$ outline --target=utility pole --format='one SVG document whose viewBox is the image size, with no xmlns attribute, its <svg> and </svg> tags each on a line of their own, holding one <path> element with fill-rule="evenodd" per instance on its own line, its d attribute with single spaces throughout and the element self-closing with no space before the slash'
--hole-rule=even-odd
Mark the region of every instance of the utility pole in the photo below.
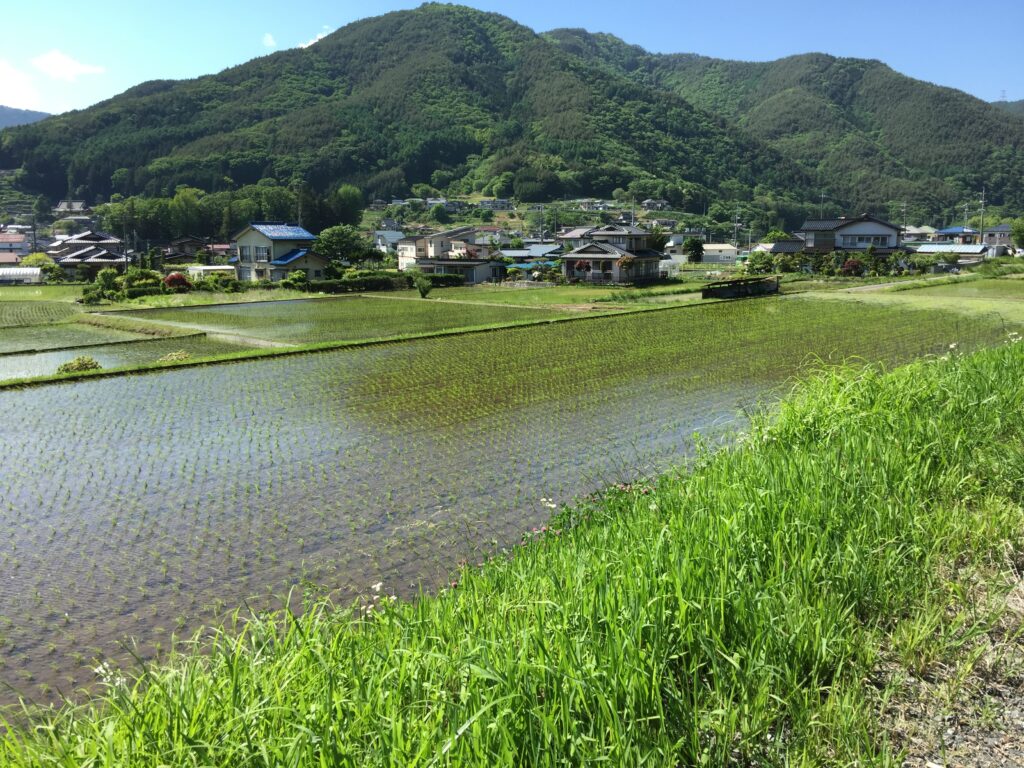
<svg viewBox="0 0 1024 768">
<path fill-rule="evenodd" d="M 979 244 L 984 244 L 985 240 L 985 229 L 984 231 L 985 222 L 986 189 L 983 185 L 983 189 L 980 201 L 981 209 L 980 234 Z"/>
<path fill-rule="evenodd" d="M 737 209 L 734 221 L 734 229 L 733 246 L 739 246 L 738 233 L 740 225 L 740 212 L 738 208 Z"/>
<path fill-rule="evenodd" d="M 819 216 L 819 220 L 823 219 L 823 211 L 825 198 L 826 196 L 824 192 L 822 192 L 820 198 Z"/>
</svg>

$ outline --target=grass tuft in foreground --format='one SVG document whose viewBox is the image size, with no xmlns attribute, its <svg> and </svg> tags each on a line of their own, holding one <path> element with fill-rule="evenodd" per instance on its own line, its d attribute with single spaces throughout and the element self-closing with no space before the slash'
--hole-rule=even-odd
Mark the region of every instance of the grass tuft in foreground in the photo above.
<svg viewBox="0 0 1024 768">
<path fill-rule="evenodd" d="M 287 614 L 241 622 L 236 632 L 218 635 L 204 654 L 188 653 L 125 681 L 111 672 L 102 699 L 37 720 L 34 728 L 10 727 L 0 744 L 3 765 L 542 765 L 565 764 L 726 765 L 899 764 L 876 726 L 865 681 L 885 648 L 907 649 L 907 630 L 941 618 L 958 571 L 999 574 L 1006 554 L 1020 549 L 1024 463 L 1024 345 L 1009 345 L 967 357 L 919 362 L 886 375 L 874 369 L 823 373 L 803 384 L 770 416 L 756 418 L 748 436 L 729 449 L 702 456 L 690 473 L 617 490 L 558 516 L 550 529 L 481 568 L 465 569 L 454 589 L 410 603 L 373 599 L 374 610 L 336 610 L 318 603 L 299 619 Z"/>
</svg>

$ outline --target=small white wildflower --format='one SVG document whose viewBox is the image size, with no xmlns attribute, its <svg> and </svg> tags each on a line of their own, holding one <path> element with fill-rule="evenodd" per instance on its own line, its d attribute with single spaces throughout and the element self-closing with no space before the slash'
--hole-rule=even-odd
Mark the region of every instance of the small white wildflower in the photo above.
<svg viewBox="0 0 1024 768">
<path fill-rule="evenodd" d="M 380 581 L 372 585 L 372 590 L 379 593 L 383 587 L 383 583 L 384 582 Z"/>
</svg>

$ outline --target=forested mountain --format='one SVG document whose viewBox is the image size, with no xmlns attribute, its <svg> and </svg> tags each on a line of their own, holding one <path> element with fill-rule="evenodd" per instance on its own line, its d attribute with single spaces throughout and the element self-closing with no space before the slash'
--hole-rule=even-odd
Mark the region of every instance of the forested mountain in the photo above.
<svg viewBox="0 0 1024 768">
<path fill-rule="evenodd" d="M 373 197 L 406 196 L 420 184 L 453 195 L 479 192 L 529 201 L 579 195 L 609 196 L 616 189 L 663 197 L 696 213 L 709 199 L 720 208 L 744 199 L 773 218 L 799 218 L 804 204 L 826 194 L 839 210 L 882 212 L 906 199 L 915 218 L 943 211 L 987 188 L 990 203 L 1024 207 L 1024 121 L 967 94 L 907 78 L 879 62 L 811 54 L 762 63 L 724 61 L 692 55 L 654 55 L 611 36 L 566 29 L 540 35 L 502 16 L 457 6 L 429 4 L 348 25 L 309 48 L 284 51 L 196 80 L 147 82 L 96 106 L 0 133 L 0 168 L 24 170 L 18 177 L 23 190 L 55 199 L 70 194 L 96 203 L 115 194 L 171 195 L 182 184 L 220 193 L 261 181 L 324 193 L 347 181 Z"/>
<path fill-rule="evenodd" d="M 678 197 L 692 199 L 724 185 L 749 190 L 757 184 L 803 196 L 811 189 L 805 174 L 769 147 L 673 94 L 647 87 L 618 72 L 597 68 L 505 17 L 456 6 L 430 4 L 350 24 L 309 48 L 279 52 L 214 75 L 189 81 L 148 82 L 84 111 L 69 113 L 0 135 L 0 168 L 25 168 L 23 185 L 54 198 L 70 192 L 90 200 L 116 193 L 167 194 L 183 183 L 214 191 L 271 177 L 286 185 L 304 183 L 323 191 L 343 181 L 358 185 L 371 196 L 407 195 L 413 185 L 423 182 L 451 193 L 482 192 L 531 200 L 582 194 L 607 195 L 637 179 L 655 180 Z"/>
<path fill-rule="evenodd" d="M 696 106 L 735 123 L 755 138 L 762 139 L 814 176 L 823 190 L 845 201 L 851 211 L 887 200 L 904 200 L 936 210 L 953 204 L 986 188 L 993 203 L 1024 206 L 1024 121 L 1013 120 L 1000 109 L 965 93 L 909 78 L 876 61 L 807 54 L 769 62 L 728 61 L 687 54 L 657 56 L 608 35 L 595 35 L 579 30 L 557 30 L 546 35 L 565 49 L 609 71 L 623 72 L 644 85 L 677 93 Z"/>
<path fill-rule="evenodd" d="M 1022 116 L 1024 116 L 1024 100 L 1019 100 L 1017 101 L 994 101 L 992 105 L 1006 112 Z"/>
<path fill-rule="evenodd" d="M 49 116 L 47 113 L 8 107 L 0 105 L 0 129 L 17 126 L 30 124 L 41 120 Z"/>
</svg>

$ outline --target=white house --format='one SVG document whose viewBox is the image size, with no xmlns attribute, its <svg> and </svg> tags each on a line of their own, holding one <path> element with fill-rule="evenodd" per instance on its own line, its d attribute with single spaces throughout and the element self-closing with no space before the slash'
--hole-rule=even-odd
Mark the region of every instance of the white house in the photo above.
<svg viewBox="0 0 1024 768">
<path fill-rule="evenodd" d="M 808 220 L 794 234 L 804 241 L 804 251 L 808 253 L 829 253 L 835 251 L 866 251 L 870 246 L 884 253 L 898 249 L 900 242 L 900 228 L 894 225 L 864 213 L 859 217 Z"/>
<path fill-rule="evenodd" d="M 467 285 L 500 280 L 504 273 L 504 263 L 491 257 L 487 246 L 476 245 L 475 241 L 476 230 L 472 227 L 462 227 L 433 234 L 403 238 L 397 243 L 398 265 L 400 270 L 418 269 L 427 274 L 452 274 L 461 275 Z"/>
<path fill-rule="evenodd" d="M 238 279 L 244 282 L 256 282 L 260 280 L 280 281 L 297 271 L 302 270 L 310 280 L 322 279 L 329 260 L 314 253 L 312 247 L 316 238 L 304 228 L 280 222 L 254 222 L 247 226 L 231 240 L 237 261 Z"/>
</svg>

